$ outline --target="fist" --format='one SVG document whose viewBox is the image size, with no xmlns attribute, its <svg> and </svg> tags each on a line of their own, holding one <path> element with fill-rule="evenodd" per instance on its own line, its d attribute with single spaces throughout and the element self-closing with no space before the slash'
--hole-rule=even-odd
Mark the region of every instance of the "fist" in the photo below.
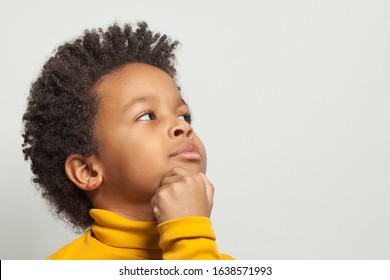
<svg viewBox="0 0 390 280">
<path fill-rule="evenodd" d="M 157 221 L 159 223 L 178 218 L 193 216 L 199 216 L 210 217 L 213 204 L 214 188 L 213 186 L 206 176 L 202 173 L 195 174 L 188 170 L 180 167 L 175 167 L 166 174 L 162 180 L 160 188 L 158 188 L 150 203 L 150 207 L 152 208 Z"/>
</svg>

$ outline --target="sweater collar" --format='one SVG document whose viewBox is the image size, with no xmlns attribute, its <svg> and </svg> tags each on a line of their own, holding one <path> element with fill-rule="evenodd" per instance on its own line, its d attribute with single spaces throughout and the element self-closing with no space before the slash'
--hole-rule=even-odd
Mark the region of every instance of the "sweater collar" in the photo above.
<svg viewBox="0 0 390 280">
<path fill-rule="evenodd" d="M 106 210 L 98 209 L 90 209 L 90 215 L 94 220 L 91 229 L 95 237 L 101 242 L 109 246 L 114 247 L 128 249 L 155 250 L 161 251 L 158 245 L 159 241 L 159 233 L 157 229 L 157 223 L 149 221 L 135 221 L 126 219 L 115 213 Z"/>
</svg>

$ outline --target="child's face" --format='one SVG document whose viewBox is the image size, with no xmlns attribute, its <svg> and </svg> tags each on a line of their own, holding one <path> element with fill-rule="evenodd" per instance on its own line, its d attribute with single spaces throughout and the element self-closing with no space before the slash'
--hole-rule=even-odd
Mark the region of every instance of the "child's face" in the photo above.
<svg viewBox="0 0 390 280">
<path fill-rule="evenodd" d="M 177 166 L 184 168 L 194 173 L 206 172 L 206 154 L 204 146 L 193 130 L 190 124 L 185 120 L 190 110 L 182 100 L 178 89 L 174 81 L 163 71 L 153 66 L 142 64 L 130 64 L 113 73 L 106 75 L 97 87 L 97 93 L 102 101 L 95 124 L 95 130 L 100 150 L 99 160 L 102 167 L 103 181 L 102 185 L 105 190 L 105 195 L 110 194 L 112 200 L 135 203 L 148 203 L 168 171 Z"/>
</svg>

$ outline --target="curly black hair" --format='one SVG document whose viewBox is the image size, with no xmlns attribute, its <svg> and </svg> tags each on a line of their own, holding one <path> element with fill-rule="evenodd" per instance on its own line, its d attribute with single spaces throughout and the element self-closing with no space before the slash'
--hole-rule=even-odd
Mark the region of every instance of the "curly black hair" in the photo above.
<svg viewBox="0 0 390 280">
<path fill-rule="evenodd" d="M 175 51 L 179 41 L 173 41 L 168 37 L 159 33 L 152 33 L 145 22 L 139 22 L 135 28 L 128 24 L 121 27 L 116 23 L 110 26 L 106 30 L 100 29 L 85 30 L 83 35 L 73 41 L 61 45 L 56 52 L 45 64 L 37 80 L 32 83 L 26 111 L 23 116 L 24 126 L 24 143 L 22 144 L 25 160 L 31 159 L 31 169 L 34 175 L 32 180 L 41 190 L 42 195 L 57 214 L 59 218 L 69 223 L 77 231 L 86 229 L 91 225 L 92 219 L 89 214 L 92 205 L 85 193 L 77 187 L 67 178 L 64 167 L 66 158 L 71 154 L 78 153 L 86 156 L 98 155 L 98 144 L 92 128 L 99 108 L 99 100 L 94 88 L 102 77 L 130 63 L 142 63 L 155 66 L 163 70 L 175 80 Z"/>
</svg>

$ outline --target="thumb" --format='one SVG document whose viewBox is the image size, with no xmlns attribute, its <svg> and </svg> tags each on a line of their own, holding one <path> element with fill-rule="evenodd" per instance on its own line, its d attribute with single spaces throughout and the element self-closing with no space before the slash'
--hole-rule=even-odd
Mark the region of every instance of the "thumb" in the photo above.
<svg viewBox="0 0 390 280">
<path fill-rule="evenodd" d="M 205 184 L 206 193 L 209 204 L 210 210 L 210 212 L 213 206 L 214 191 L 214 187 L 212 183 L 210 181 L 205 174 L 201 173 L 203 180 Z"/>
</svg>

